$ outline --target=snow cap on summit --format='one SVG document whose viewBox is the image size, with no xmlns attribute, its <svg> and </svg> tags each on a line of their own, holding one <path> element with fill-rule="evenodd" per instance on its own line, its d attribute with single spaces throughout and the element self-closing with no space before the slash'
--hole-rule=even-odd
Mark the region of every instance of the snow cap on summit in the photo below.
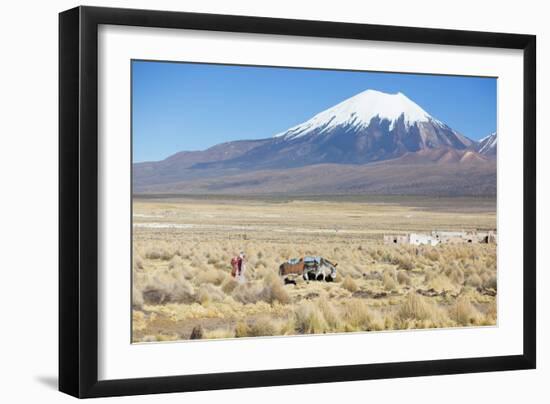
<svg viewBox="0 0 550 404">
<path fill-rule="evenodd" d="M 297 138 L 315 132 L 320 134 L 338 126 L 349 126 L 357 128 L 367 128 L 373 118 L 377 117 L 381 120 L 389 120 L 391 131 L 398 119 L 403 115 L 404 123 L 407 128 L 418 122 L 426 122 L 431 121 L 437 124 L 443 124 L 431 116 L 419 106 L 400 92 L 393 94 L 384 93 L 376 90 L 368 89 L 316 115 L 307 121 L 274 136 L 276 137 Z"/>
</svg>

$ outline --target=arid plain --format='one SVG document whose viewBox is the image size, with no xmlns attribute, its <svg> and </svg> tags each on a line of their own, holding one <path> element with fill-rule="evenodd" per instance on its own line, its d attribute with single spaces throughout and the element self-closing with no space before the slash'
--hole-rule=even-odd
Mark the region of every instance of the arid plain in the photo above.
<svg viewBox="0 0 550 404">
<path fill-rule="evenodd" d="M 132 330 L 133 342 L 139 342 L 266 336 L 495 325 L 497 320 L 497 269 L 495 244 L 454 244 L 431 246 L 385 245 L 382 235 L 439 230 L 496 229 L 496 208 L 494 198 L 351 197 L 237 197 L 233 196 L 155 197 L 135 196 L 133 204 L 133 251 Z M 308 255 L 322 256 L 338 264 L 336 282 L 307 282 L 298 278 L 295 284 L 285 284 L 278 274 L 279 265 L 289 259 Z M 247 255 L 246 282 L 239 283 L 231 277 L 231 258 L 242 251 Z"/>
</svg>

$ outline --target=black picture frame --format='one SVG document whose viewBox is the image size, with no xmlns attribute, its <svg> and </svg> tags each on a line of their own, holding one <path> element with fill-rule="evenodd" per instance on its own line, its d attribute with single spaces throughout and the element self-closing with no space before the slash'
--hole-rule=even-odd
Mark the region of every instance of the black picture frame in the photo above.
<svg viewBox="0 0 550 404">
<path fill-rule="evenodd" d="M 97 397 L 313 383 L 526 369 L 534 369 L 536 365 L 536 138 L 536 37 L 532 35 L 463 31 L 302 20 L 110 8 L 78 7 L 59 14 L 59 355 L 59 390 L 77 397 Z M 98 90 L 98 28 L 100 24 L 234 32 L 398 42 L 516 49 L 523 50 L 524 65 L 523 90 L 524 169 L 523 210 L 524 227 L 523 298 L 523 351 L 521 355 L 325 367 L 303 368 L 99 381 L 98 376 Z"/>
</svg>

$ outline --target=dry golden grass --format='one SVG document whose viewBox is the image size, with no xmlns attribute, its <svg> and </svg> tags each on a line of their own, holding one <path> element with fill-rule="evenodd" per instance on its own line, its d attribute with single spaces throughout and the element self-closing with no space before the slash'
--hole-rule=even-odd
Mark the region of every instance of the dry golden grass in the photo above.
<svg viewBox="0 0 550 404">
<path fill-rule="evenodd" d="M 385 245 L 381 242 L 383 233 L 446 229 L 491 228 L 495 226 L 495 212 L 447 208 L 430 210 L 393 204 L 307 201 L 224 201 L 149 201 L 134 202 L 134 212 L 143 215 L 135 218 L 133 256 L 133 341 L 140 342 L 188 339 L 195 327 L 201 326 L 202 338 L 225 338 L 422 328 L 494 325 L 497 319 L 496 302 L 497 279 L 495 246 L 473 244 L 429 246 Z M 277 274 L 279 264 L 291 257 L 321 255 L 339 264 L 335 283 L 297 281 L 296 285 L 285 285 Z M 230 276 L 230 258 L 244 250 L 247 255 L 246 281 L 241 284 Z"/>
<path fill-rule="evenodd" d="M 383 284 L 385 289 L 389 291 L 392 291 L 396 289 L 398 285 L 396 277 L 396 271 L 393 269 L 389 269 L 385 271 L 384 270 L 383 279 Z"/>
<path fill-rule="evenodd" d="M 352 277 L 348 275 L 349 276 L 346 276 L 342 283 L 342 287 L 352 293 L 357 291 L 359 287 L 358 286 L 356 282 L 354 281 Z"/>
<path fill-rule="evenodd" d="M 411 277 L 404 271 L 399 271 L 397 274 L 397 280 L 400 285 L 411 285 Z"/>
</svg>

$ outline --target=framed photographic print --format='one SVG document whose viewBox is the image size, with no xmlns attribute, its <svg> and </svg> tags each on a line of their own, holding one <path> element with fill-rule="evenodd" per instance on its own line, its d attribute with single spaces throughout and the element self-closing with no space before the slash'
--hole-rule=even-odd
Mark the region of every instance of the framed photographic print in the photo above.
<svg viewBox="0 0 550 404">
<path fill-rule="evenodd" d="M 525 35 L 157 11 L 80 7 L 60 13 L 60 335 L 59 390 L 78 397 L 92 397 L 477 372 L 534 368 L 536 363 L 535 212 L 535 36 Z"/>
</svg>

